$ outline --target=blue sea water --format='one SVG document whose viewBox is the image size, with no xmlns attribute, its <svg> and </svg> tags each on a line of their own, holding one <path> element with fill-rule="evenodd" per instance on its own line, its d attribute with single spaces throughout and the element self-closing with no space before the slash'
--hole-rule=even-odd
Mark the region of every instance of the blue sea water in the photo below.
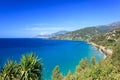
<svg viewBox="0 0 120 80">
<path fill-rule="evenodd" d="M 60 70 L 65 76 L 69 70 L 73 72 L 75 71 L 75 68 L 76 66 L 82 58 L 88 58 L 89 61 L 92 56 L 95 56 L 96 60 L 99 61 L 104 58 L 104 54 L 96 49 L 95 47 L 83 41 L 77 41 L 59 40 L 48 40 L 32 38 L 13 38 L 11 39 L 0 39 L 0 66 L 2 67 L 8 59 L 15 60 L 18 62 L 20 61 L 21 55 L 30 53 L 31 52 L 35 52 L 39 59 L 40 58 L 42 60 L 44 69 L 43 71 L 43 75 L 46 80 L 52 80 L 50 79 L 51 77 L 52 71 L 56 65 L 58 65 L 60 66 Z"/>
</svg>

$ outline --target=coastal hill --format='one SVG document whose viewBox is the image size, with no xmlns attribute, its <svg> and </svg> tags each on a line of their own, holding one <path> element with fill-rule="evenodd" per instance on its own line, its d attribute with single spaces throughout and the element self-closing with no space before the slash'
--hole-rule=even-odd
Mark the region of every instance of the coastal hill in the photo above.
<svg viewBox="0 0 120 80">
<path fill-rule="evenodd" d="M 63 34 L 62 34 L 55 36 L 50 37 L 49 39 L 54 39 L 67 40 L 88 40 L 95 36 L 105 33 L 109 32 L 115 29 L 120 28 L 120 21 L 116 22 L 115 22 L 105 25 L 94 26 L 88 27 L 81 29 L 70 32 Z"/>
<path fill-rule="evenodd" d="M 95 36 L 91 39 L 88 41 L 93 42 L 97 44 L 100 45 L 102 44 L 104 46 L 108 47 L 109 46 L 113 46 L 115 44 L 112 44 L 120 40 L 120 28 L 116 28 L 118 29 L 115 29 L 109 32 Z"/>
<path fill-rule="evenodd" d="M 82 29 L 65 34 L 64 35 L 60 35 L 61 37 L 53 38 L 58 39 L 63 39 L 80 40 L 84 40 L 85 38 L 92 44 L 100 50 L 101 49 L 106 55 L 106 52 L 111 52 L 110 50 L 112 50 L 112 53 L 111 55 L 107 55 L 105 59 L 101 60 L 100 62 L 96 62 L 95 57 L 91 58 L 91 61 L 87 60 L 87 58 L 82 59 L 76 67 L 76 68 L 73 74 L 70 70 L 67 75 L 64 76 L 59 70 L 60 69 L 59 66 L 57 66 L 53 69 L 52 76 L 52 80 L 120 80 L 120 26 L 118 21 L 117 23 L 113 23 L 108 25 L 95 27 L 93 28 L 94 27 L 87 28 Z M 84 36 L 89 35 L 92 33 L 97 33 L 97 34 L 92 35 L 90 39 L 89 37 L 87 38 Z M 77 35 L 82 32 L 84 33 L 82 37 L 81 34 L 79 36 L 73 36 L 77 34 Z M 96 29 L 101 31 L 99 33 L 97 32 L 93 32 L 95 31 Z M 90 32 L 90 33 L 86 33 L 86 29 L 87 29 L 87 32 Z M 89 31 L 89 30 L 94 31 L 92 32 Z M 101 29 L 102 30 L 104 31 L 102 33 Z M 76 38 L 76 37 L 80 37 L 81 38 Z M 70 36 L 67 35 L 69 34 Z M 66 36 L 67 38 L 64 37 Z M 73 34 L 74 32 L 74 35 Z"/>
<path fill-rule="evenodd" d="M 99 35 L 92 37 L 89 41 L 89 42 L 103 52 L 107 55 L 111 55 L 113 52 L 113 48 L 117 45 L 120 40 L 120 28 L 116 28 L 118 29 L 115 29 L 109 32 L 103 33 Z"/>
</svg>

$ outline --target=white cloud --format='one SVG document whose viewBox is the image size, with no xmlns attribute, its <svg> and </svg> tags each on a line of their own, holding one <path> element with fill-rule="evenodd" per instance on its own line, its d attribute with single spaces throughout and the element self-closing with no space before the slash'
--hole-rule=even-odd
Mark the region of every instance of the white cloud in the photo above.
<svg viewBox="0 0 120 80">
<path fill-rule="evenodd" d="M 35 24 L 26 25 L 24 29 L 24 30 L 31 31 L 54 31 L 65 30 L 65 28 L 63 27 L 56 27 L 56 26 L 52 24 L 42 23 L 37 23 Z M 55 27 L 54 28 L 54 26 L 55 26 Z"/>
<path fill-rule="evenodd" d="M 41 35 L 50 34 L 58 31 L 65 30 L 65 28 L 61 27 L 27 27 L 23 29 L 25 30 L 25 31 L 29 33 L 40 34 Z"/>
<path fill-rule="evenodd" d="M 37 33 L 37 34 L 51 34 L 51 33 L 57 32 L 57 31 L 61 31 L 62 30 L 72 31 L 72 30 L 75 30 L 75 27 L 66 27 L 61 25 L 62 27 L 60 27 L 60 25 L 58 27 L 54 27 L 55 26 L 54 24 L 45 24 L 45 23 L 41 23 L 41 24 L 31 24 L 31 25 L 26 25 L 24 29 L 27 32 L 36 34 Z M 57 26 L 57 25 L 56 26 Z M 52 27 L 53 26 L 53 27 Z"/>
<path fill-rule="evenodd" d="M 66 28 L 60 27 L 29 27 L 25 28 L 25 30 L 34 31 L 53 31 L 64 30 Z"/>
</svg>

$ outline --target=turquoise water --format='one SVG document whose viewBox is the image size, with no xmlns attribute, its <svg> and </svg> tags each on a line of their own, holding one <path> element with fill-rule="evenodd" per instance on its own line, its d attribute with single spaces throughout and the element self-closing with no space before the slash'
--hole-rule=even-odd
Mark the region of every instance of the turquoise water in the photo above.
<svg viewBox="0 0 120 80">
<path fill-rule="evenodd" d="M 74 72 L 76 66 L 82 58 L 88 58 L 89 61 L 92 56 L 95 56 L 96 60 L 98 61 L 104 58 L 104 54 L 100 52 L 94 47 L 92 45 L 85 43 L 87 42 L 81 41 L 76 41 L 58 40 L 50 40 L 36 39 L 32 38 L 34 39 L 0 39 L 0 66 L 4 66 L 3 65 L 6 61 L 6 60 L 10 59 L 19 61 L 22 54 L 25 54 L 31 52 L 35 52 L 38 57 L 42 60 L 44 69 L 43 72 L 44 72 L 43 75 L 46 80 L 50 80 L 53 68 L 57 65 L 61 66 L 60 67 L 60 70 L 65 76 L 69 70 L 73 72 Z"/>
</svg>

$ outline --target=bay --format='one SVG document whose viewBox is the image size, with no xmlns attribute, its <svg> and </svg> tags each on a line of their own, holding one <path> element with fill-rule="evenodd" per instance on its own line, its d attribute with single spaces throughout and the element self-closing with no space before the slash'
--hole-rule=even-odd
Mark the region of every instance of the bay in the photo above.
<svg viewBox="0 0 120 80">
<path fill-rule="evenodd" d="M 25 54 L 29 54 L 29 53 L 33 52 L 42 60 L 43 66 L 43 75 L 45 79 L 46 80 L 52 80 L 50 79 L 51 77 L 52 71 L 56 65 L 58 65 L 60 66 L 60 70 L 65 76 L 69 70 L 73 72 L 75 71 L 75 68 L 77 64 L 78 64 L 80 60 L 86 57 L 89 61 L 92 56 L 94 56 L 95 57 L 97 61 L 99 61 L 104 58 L 104 54 L 96 49 L 95 47 L 83 41 L 78 41 L 60 40 L 47 40 L 36 38 L 3 38 L 4 39 L 0 39 L 0 66 L 3 67 L 3 66 L 9 59 L 12 60 L 16 60 L 18 62 L 20 61 L 21 55 Z"/>
</svg>

